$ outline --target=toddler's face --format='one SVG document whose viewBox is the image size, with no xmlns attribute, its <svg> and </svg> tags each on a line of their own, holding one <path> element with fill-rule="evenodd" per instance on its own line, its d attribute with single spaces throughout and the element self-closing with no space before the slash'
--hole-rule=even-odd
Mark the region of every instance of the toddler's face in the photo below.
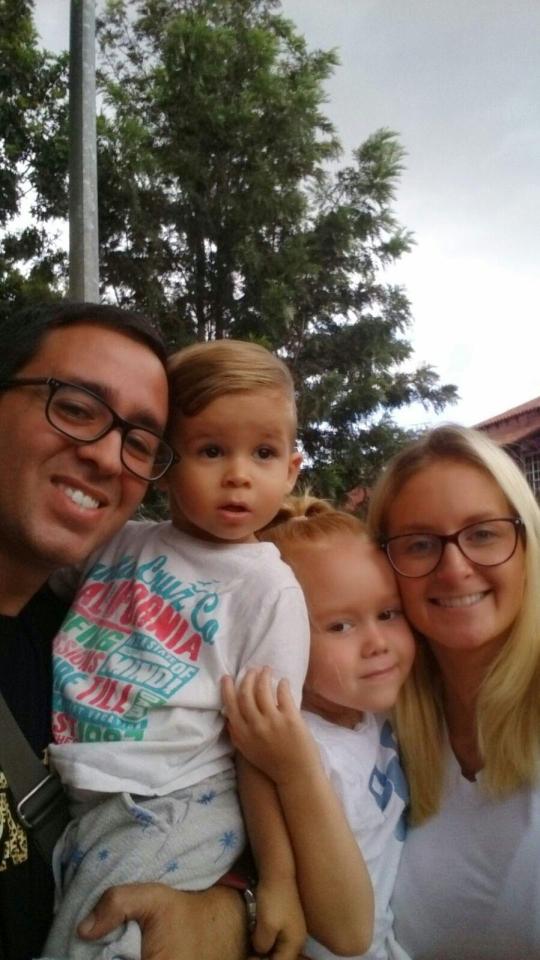
<svg viewBox="0 0 540 960">
<path fill-rule="evenodd" d="M 341 725 L 353 727 L 361 718 L 364 711 L 386 711 L 394 705 L 400 688 L 411 667 L 414 655 L 414 639 L 403 613 L 394 575 L 383 551 L 350 532 L 331 536 L 323 542 L 295 547 L 289 559 L 305 593 L 311 624 L 311 644 L 309 668 L 304 688 L 303 705 Z"/>
<path fill-rule="evenodd" d="M 293 489 L 302 458 L 292 447 L 294 416 L 290 400 L 275 388 L 226 394 L 214 400 L 198 414 L 191 416 L 178 416 L 171 430 L 171 443 L 180 456 L 180 461 L 166 476 L 172 521 L 181 529 L 199 538 L 212 541 L 244 543 L 254 541 L 254 532 L 265 526 L 277 513 L 286 494 Z"/>
</svg>

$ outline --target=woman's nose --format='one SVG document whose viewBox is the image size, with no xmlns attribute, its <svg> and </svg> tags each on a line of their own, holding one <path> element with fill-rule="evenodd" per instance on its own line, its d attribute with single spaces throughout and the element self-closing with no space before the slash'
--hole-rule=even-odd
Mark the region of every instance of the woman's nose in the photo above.
<svg viewBox="0 0 540 960">
<path fill-rule="evenodd" d="M 461 577 L 471 572 L 474 568 L 474 564 L 465 556 L 456 543 L 447 542 L 444 545 L 442 554 L 438 566 L 433 573 L 440 578 L 444 578 Z"/>
</svg>

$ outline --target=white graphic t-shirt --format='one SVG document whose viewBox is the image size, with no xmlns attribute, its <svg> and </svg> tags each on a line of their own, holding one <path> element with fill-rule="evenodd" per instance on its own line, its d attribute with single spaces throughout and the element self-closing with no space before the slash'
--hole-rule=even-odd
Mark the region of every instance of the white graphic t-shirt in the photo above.
<svg viewBox="0 0 540 960">
<path fill-rule="evenodd" d="M 232 747 L 225 733 L 219 680 L 225 673 L 238 677 L 247 667 L 269 665 L 278 677 L 287 677 L 299 703 L 309 655 L 309 625 L 303 594 L 290 568 L 282 562 L 274 544 L 217 544 L 193 539 L 167 523 L 130 523 L 100 552 L 90 557 L 75 599 L 54 645 L 53 734 L 51 760 L 67 786 L 103 793 L 130 792 L 143 795 L 164 795 L 232 767 Z"/>
</svg>

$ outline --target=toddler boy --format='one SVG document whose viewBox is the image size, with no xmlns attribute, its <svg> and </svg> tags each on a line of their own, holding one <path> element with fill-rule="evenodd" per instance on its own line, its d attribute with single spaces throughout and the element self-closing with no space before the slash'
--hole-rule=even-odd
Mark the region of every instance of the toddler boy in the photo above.
<svg viewBox="0 0 540 960">
<path fill-rule="evenodd" d="M 48 957 L 132 959 L 139 956 L 138 928 L 132 923 L 109 945 L 81 942 L 75 935 L 76 924 L 106 887 L 134 880 L 160 881 L 185 890 L 207 888 L 229 869 L 243 846 L 243 825 L 237 797 L 232 745 L 224 732 L 219 681 L 225 673 L 237 678 L 249 666 L 271 665 L 278 676 L 287 675 L 298 702 L 308 662 L 309 627 L 302 591 L 273 544 L 256 542 L 255 533 L 272 519 L 296 481 L 302 456 L 295 450 L 296 418 L 292 378 L 284 363 L 260 346 L 242 341 L 227 340 L 193 345 L 173 355 L 169 363 L 172 404 L 168 437 L 179 458 L 162 482 L 169 495 L 171 520 L 163 523 L 130 523 L 100 552 L 90 557 L 71 610 L 55 642 L 52 762 L 73 796 L 75 817 L 55 854 L 55 873 L 62 901 L 46 947 Z M 272 784 L 251 768 L 246 773 L 250 802 L 259 798 L 265 812 L 262 842 L 253 841 L 256 855 L 263 850 L 262 881 L 275 901 L 291 896 L 292 885 L 272 880 L 292 858 Z M 277 928 L 284 928 L 289 903 L 277 907 Z"/>
</svg>

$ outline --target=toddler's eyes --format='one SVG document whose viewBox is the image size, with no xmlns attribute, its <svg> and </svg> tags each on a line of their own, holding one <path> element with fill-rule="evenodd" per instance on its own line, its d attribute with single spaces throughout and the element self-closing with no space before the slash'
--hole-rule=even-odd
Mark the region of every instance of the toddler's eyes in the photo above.
<svg viewBox="0 0 540 960">
<path fill-rule="evenodd" d="M 378 614 L 378 619 L 382 621 L 388 621 L 393 620 L 404 615 L 400 609 L 387 609 Z"/>
<path fill-rule="evenodd" d="M 343 621 L 339 621 L 329 625 L 328 628 L 329 632 L 342 633 L 346 632 L 352 628 L 352 623 Z"/>
<path fill-rule="evenodd" d="M 201 456 L 212 459 L 220 456 L 222 452 L 221 448 L 219 446 L 212 444 L 203 447 L 199 452 Z"/>
<path fill-rule="evenodd" d="M 258 458 L 264 460 L 268 460 L 276 455 L 276 451 L 269 447 L 260 447 L 256 449 L 256 454 Z"/>
</svg>

